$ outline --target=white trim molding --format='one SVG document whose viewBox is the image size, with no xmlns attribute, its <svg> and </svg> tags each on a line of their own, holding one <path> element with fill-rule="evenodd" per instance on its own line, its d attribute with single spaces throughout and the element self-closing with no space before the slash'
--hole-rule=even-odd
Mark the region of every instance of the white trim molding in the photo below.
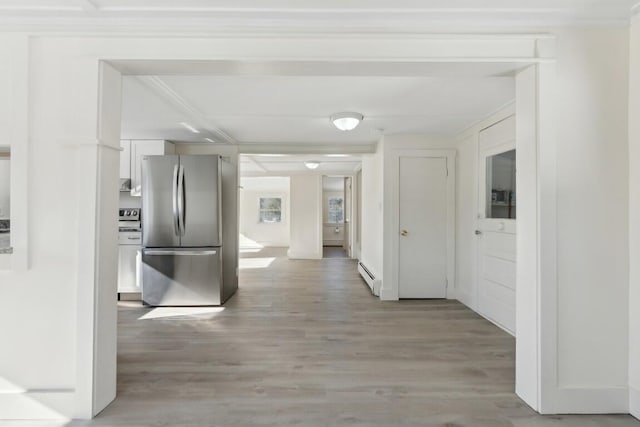
<svg viewBox="0 0 640 427">
<path fill-rule="evenodd" d="M 3 420 L 21 420 L 25 419 L 38 420 L 58 420 L 62 421 L 70 419 L 69 414 L 73 413 L 75 409 L 76 399 L 76 391 L 72 389 L 51 389 L 49 390 L 16 390 L 12 392 L 3 391 L 0 395 L 0 412 Z"/>
<path fill-rule="evenodd" d="M 164 29 L 166 33 L 210 35 L 216 32 L 234 33 L 251 31 L 260 34 L 270 33 L 287 34 L 304 32 L 318 34 L 336 32 L 346 34 L 358 31 L 371 33 L 398 32 L 428 33 L 429 29 L 443 31 L 453 27 L 472 28 L 509 28 L 623 25 L 628 21 L 630 10 L 628 0 L 592 0 L 587 8 L 578 2 L 569 0 L 541 1 L 512 0 L 506 3 L 498 0 L 485 0 L 480 6 L 474 1 L 442 2 L 423 2 L 411 0 L 397 0 L 392 3 L 381 0 L 348 3 L 332 0 L 287 4 L 279 0 L 245 1 L 240 5 L 230 2 L 203 3 L 186 0 L 168 6 L 146 2 L 129 2 L 113 5 L 87 0 L 79 0 L 76 5 L 51 4 L 29 5 L 8 4 L 0 6 L 1 16 L 0 27 L 8 31 L 22 31 L 40 28 L 50 32 L 82 32 L 105 33 L 119 31 L 140 34 L 159 33 Z"/>
<path fill-rule="evenodd" d="M 539 411 L 543 414 L 629 414 L 629 390 L 626 386 L 614 387 L 563 387 L 559 386 L 555 391 L 549 394 L 548 400 Z"/>
<path fill-rule="evenodd" d="M 629 413 L 633 416 L 640 419 L 640 389 L 636 389 L 635 387 L 629 386 Z"/>
</svg>

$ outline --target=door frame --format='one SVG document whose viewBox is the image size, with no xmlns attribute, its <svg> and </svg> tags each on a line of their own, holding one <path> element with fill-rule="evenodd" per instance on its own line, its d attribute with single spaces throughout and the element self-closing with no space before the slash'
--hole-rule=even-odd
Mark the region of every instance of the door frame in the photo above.
<svg viewBox="0 0 640 427">
<path fill-rule="evenodd" d="M 390 184 L 393 189 L 391 200 L 396 209 L 392 209 L 390 221 L 393 231 L 390 235 L 390 248 L 392 256 L 392 276 L 395 280 L 395 296 L 398 300 L 399 292 L 399 251 L 400 241 L 399 237 L 400 227 L 400 157 L 445 158 L 447 167 L 447 214 L 447 228 L 446 232 L 447 238 L 447 257 L 446 276 L 447 284 L 446 295 L 447 299 L 455 298 L 454 286 L 455 282 L 455 227 L 456 213 L 455 206 L 456 150 L 405 149 L 401 150 L 392 150 L 390 154 L 389 170 Z"/>
<path fill-rule="evenodd" d="M 386 62 L 436 63 L 449 62 L 476 64 L 519 63 L 523 69 L 516 74 L 516 91 L 518 166 L 520 176 L 526 176 L 526 186 L 518 184 L 522 192 L 531 195 L 526 202 L 521 197 L 518 227 L 518 339 L 516 345 L 516 393 L 535 410 L 547 413 L 570 405 L 558 386 L 557 359 L 557 311 L 556 242 L 555 131 L 554 127 L 555 37 L 549 34 L 455 35 L 434 34 L 417 38 L 386 38 L 383 44 L 373 37 L 313 40 L 324 48 L 308 50 L 308 41 L 305 37 L 270 40 L 258 39 L 182 40 L 177 52 L 172 44 L 151 38 L 140 44 L 130 44 L 126 38 L 118 39 L 110 49 L 101 50 L 92 45 L 62 54 L 65 63 L 78 72 L 68 75 L 76 79 L 83 76 L 85 83 L 98 84 L 98 94 L 84 90 L 87 95 L 75 104 L 97 110 L 98 138 L 95 138 L 95 127 L 82 126 L 89 139 L 83 145 L 95 151 L 111 149 L 107 141 L 119 139 L 118 107 L 104 98 L 119 98 L 121 91 L 119 79 L 127 61 L 156 58 L 182 60 L 255 59 L 279 61 L 292 57 L 300 61 L 363 60 Z M 96 214 L 93 208 L 92 215 L 83 216 L 79 228 L 80 242 L 96 249 L 87 254 L 93 258 L 78 273 L 78 282 L 92 285 L 80 287 L 87 292 L 78 292 L 77 307 L 78 323 L 87 325 L 77 331 L 77 392 L 76 413 L 83 417 L 90 417 L 103 409 L 114 396 L 102 396 L 96 385 L 96 377 L 115 377 L 115 363 L 108 367 L 101 366 L 94 350 L 101 338 L 114 339 L 118 325 L 107 315 L 115 310 L 115 299 L 95 303 L 96 294 L 109 285 L 98 273 L 113 267 L 98 256 L 103 246 L 110 247 L 99 232 L 110 228 L 109 216 Z M 95 183 L 77 197 L 79 206 L 100 207 L 100 212 L 110 213 L 118 202 L 111 199 L 111 180 L 116 189 L 118 170 L 101 170 L 102 159 L 87 157 L 86 167 L 78 168 L 79 181 L 91 176 Z M 388 252 L 392 245 L 383 248 L 384 276 L 381 298 L 393 300 L 392 277 Z M 393 198 L 393 188 L 387 180 L 384 184 L 383 214 L 395 215 L 387 209 L 387 201 Z M 388 227 L 394 222 L 385 216 L 385 241 L 393 242 L 398 228 Z M 113 73 L 100 72 L 96 80 L 96 63 L 102 71 L 107 63 L 114 64 Z M 151 68 L 158 63 L 147 62 Z M 385 161 L 384 167 L 394 168 Z"/>
</svg>

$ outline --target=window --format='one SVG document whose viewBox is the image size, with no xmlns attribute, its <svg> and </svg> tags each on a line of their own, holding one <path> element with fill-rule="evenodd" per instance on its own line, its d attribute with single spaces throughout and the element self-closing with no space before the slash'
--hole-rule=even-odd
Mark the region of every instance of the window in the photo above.
<svg viewBox="0 0 640 427">
<path fill-rule="evenodd" d="M 282 220 L 282 198 L 278 197 L 259 197 L 259 223 L 280 223 Z"/>
<path fill-rule="evenodd" d="M 487 158 L 487 191 L 486 218 L 512 219 L 516 219 L 516 150 L 511 150 L 488 157 Z"/>
<path fill-rule="evenodd" d="M 328 202 L 328 223 L 342 223 L 344 219 L 343 197 L 329 197 Z"/>
</svg>

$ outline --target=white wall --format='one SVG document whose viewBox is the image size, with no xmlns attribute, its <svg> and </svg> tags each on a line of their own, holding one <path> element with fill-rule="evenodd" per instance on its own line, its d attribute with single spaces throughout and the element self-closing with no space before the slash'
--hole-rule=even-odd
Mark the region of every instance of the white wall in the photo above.
<svg viewBox="0 0 640 427">
<path fill-rule="evenodd" d="M 9 219 L 10 209 L 10 159 L 7 157 L 0 157 L 0 219 Z"/>
<path fill-rule="evenodd" d="M 477 310 L 477 260 L 478 240 L 475 234 L 478 209 L 478 187 L 477 183 L 478 165 L 478 128 L 461 138 L 457 146 L 456 211 L 456 282 L 455 287 L 457 299 L 472 309 Z"/>
<path fill-rule="evenodd" d="M 322 259 L 322 175 L 292 175 L 290 179 L 290 242 L 288 256 L 292 259 Z"/>
<path fill-rule="evenodd" d="M 290 209 L 290 181 L 289 177 L 242 177 L 240 195 L 240 233 L 250 242 L 254 242 L 266 247 L 288 247 L 290 239 L 289 227 L 291 214 Z M 278 197 L 282 198 L 283 217 L 281 223 L 259 223 L 259 197 Z"/>
<path fill-rule="evenodd" d="M 627 138 L 628 29 L 620 29 L 559 32 L 557 46 L 557 150 L 558 350 L 558 381 L 561 388 L 606 389 L 613 393 L 627 389 L 628 338 L 628 147 Z M 626 406 L 618 402 L 620 411 Z"/>
<path fill-rule="evenodd" d="M 640 70 L 640 16 L 636 15 L 632 20 L 630 44 L 630 64 L 629 119 L 629 244 L 630 251 L 629 255 L 630 265 L 629 314 L 629 373 L 630 411 L 636 417 L 640 418 L 640 261 L 640 122 Z"/>
<path fill-rule="evenodd" d="M 119 207 L 124 208 L 141 208 L 142 197 L 133 196 L 128 192 L 119 192 Z"/>
<path fill-rule="evenodd" d="M 362 162 L 362 203 L 361 226 L 361 251 L 360 260 L 377 279 L 382 280 L 383 270 L 383 152 L 384 140 L 381 140 L 378 144 L 376 153 L 371 155 L 363 155 Z"/>
</svg>

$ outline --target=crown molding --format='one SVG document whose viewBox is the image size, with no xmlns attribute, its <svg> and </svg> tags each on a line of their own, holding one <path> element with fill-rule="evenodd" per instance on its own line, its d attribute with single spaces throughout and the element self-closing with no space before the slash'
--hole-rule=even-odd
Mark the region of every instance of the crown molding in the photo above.
<svg viewBox="0 0 640 427">
<path fill-rule="evenodd" d="M 170 6 L 159 6 L 152 1 L 133 0 L 118 6 L 101 5 L 101 0 L 78 0 L 74 6 L 53 0 L 49 5 L 0 5 L 0 31 L 105 33 L 195 35 L 246 33 L 263 34 L 348 34 L 352 33 L 371 34 L 421 34 L 431 32 L 460 31 L 478 31 L 497 28 L 519 31 L 524 28 L 536 28 L 610 26 L 628 25 L 632 12 L 637 14 L 638 0 L 591 0 L 587 6 L 581 0 L 484 0 L 481 7 L 473 0 L 459 0 L 452 6 L 450 1 L 438 0 L 396 0 L 392 3 L 381 0 L 357 0 L 347 3 L 333 0 L 298 2 L 278 0 L 247 1 L 238 6 L 236 2 L 222 0 L 203 3 L 183 0 Z"/>
<path fill-rule="evenodd" d="M 187 115 L 192 123 L 205 131 L 202 135 L 203 138 L 211 138 L 218 142 L 222 142 L 234 144 L 237 142 L 232 137 L 214 124 L 200 111 L 186 100 L 172 88 L 161 78 L 157 76 L 136 76 L 137 79 L 163 99 L 167 100 L 173 107 Z"/>
<path fill-rule="evenodd" d="M 375 153 L 377 144 L 347 144 L 325 143 L 318 143 L 299 145 L 293 143 L 289 144 L 253 143 L 240 143 L 238 146 L 240 154 L 288 154 L 292 155 L 299 154 L 310 154 L 314 155 L 335 154 L 368 154 Z"/>
</svg>

